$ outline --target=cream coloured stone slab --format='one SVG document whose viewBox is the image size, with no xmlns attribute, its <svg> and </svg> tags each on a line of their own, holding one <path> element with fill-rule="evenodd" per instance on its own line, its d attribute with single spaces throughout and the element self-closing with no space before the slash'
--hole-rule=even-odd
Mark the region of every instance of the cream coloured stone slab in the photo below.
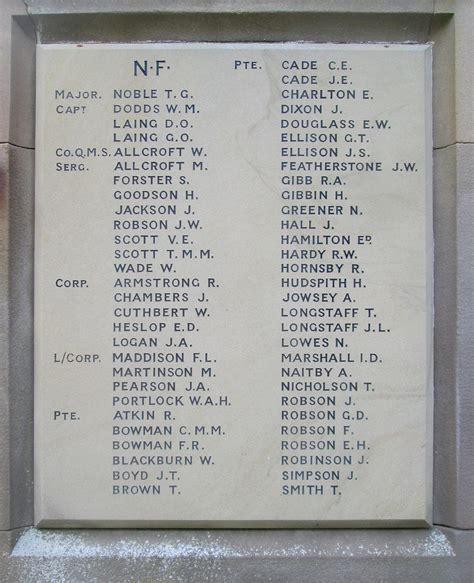
<svg viewBox="0 0 474 583">
<path fill-rule="evenodd" d="M 427 46 L 279 44 L 169 44 L 145 45 L 47 45 L 38 49 L 35 286 L 35 484 L 36 524 L 43 526 L 237 527 L 422 526 L 431 522 L 431 363 L 432 295 L 430 50 Z"/>
</svg>

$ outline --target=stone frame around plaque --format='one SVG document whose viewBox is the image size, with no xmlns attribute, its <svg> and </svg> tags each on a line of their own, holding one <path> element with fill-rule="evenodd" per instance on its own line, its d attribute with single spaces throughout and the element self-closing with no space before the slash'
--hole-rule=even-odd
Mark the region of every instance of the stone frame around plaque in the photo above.
<svg viewBox="0 0 474 583">
<path fill-rule="evenodd" d="M 136 557 L 142 557 L 142 579 L 154 573 L 174 573 L 176 580 L 199 581 L 206 574 L 210 581 L 223 568 L 228 582 L 257 575 L 285 578 L 299 572 L 299 581 L 311 581 L 311 574 L 303 568 L 303 557 L 338 581 L 346 580 L 349 568 L 355 580 L 391 580 L 392 565 L 396 563 L 398 576 L 426 581 L 467 581 L 472 569 L 474 467 L 469 452 L 473 440 L 470 337 L 473 328 L 472 287 L 472 201 L 474 154 L 474 129 L 472 119 L 472 61 L 470 57 L 473 20 L 472 5 L 468 0 L 413 3 L 403 0 L 388 8 L 383 0 L 355 5 L 343 0 L 310 6 L 300 1 L 290 9 L 276 0 L 268 4 L 263 14 L 245 4 L 229 8 L 224 1 L 207 10 L 183 0 L 171 10 L 160 3 L 137 2 L 132 16 L 121 12 L 122 5 L 104 1 L 98 11 L 97 3 L 87 1 L 79 11 L 71 2 L 26 1 L 7 0 L 1 24 L 3 68 L 0 149 L 4 203 L 1 230 L 2 302 L 0 307 L 2 362 L 0 369 L 0 439 L 0 524 L 4 566 L 13 580 L 34 576 L 38 581 L 48 573 L 42 567 L 45 556 L 53 557 L 52 568 L 64 569 L 79 580 L 87 571 L 93 578 L 104 572 L 133 576 Z M 423 535 L 414 531 L 399 531 L 396 542 L 389 531 L 374 531 L 347 538 L 345 531 L 321 532 L 317 541 L 311 533 L 296 534 L 257 532 L 251 537 L 215 531 L 212 544 L 192 533 L 151 534 L 147 539 L 158 551 L 151 558 L 142 552 L 121 554 L 117 537 L 126 537 L 130 546 L 145 544 L 140 534 L 80 533 L 54 538 L 54 552 L 47 532 L 43 538 L 31 530 L 33 501 L 32 488 L 32 264 L 34 88 L 34 55 L 36 42 L 97 42 L 161 39 L 218 40 L 221 34 L 226 40 L 262 38 L 343 42 L 432 42 L 434 58 L 434 109 L 435 361 L 435 415 L 434 528 Z M 107 558 L 99 558 L 99 549 L 108 549 Z M 168 548 L 182 549 L 175 554 L 166 554 Z M 214 557 L 204 568 L 203 557 Z M 297 543 L 301 551 L 289 551 Z"/>
</svg>

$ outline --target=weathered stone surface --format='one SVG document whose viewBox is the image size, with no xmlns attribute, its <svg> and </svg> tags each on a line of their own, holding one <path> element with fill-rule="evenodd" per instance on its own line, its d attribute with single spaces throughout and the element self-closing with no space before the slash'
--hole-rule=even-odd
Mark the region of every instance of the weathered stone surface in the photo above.
<svg viewBox="0 0 474 583">
<path fill-rule="evenodd" d="M 433 0 L 422 0 L 415 2 L 408 0 L 380 0 L 375 4 L 369 0 L 360 1 L 342 0 L 323 0 L 316 2 L 309 0 L 296 0 L 292 2 L 287 2 L 283 0 L 273 0 L 260 3 L 256 3 L 251 0 L 200 0 L 196 1 L 180 0 L 171 3 L 166 0 L 141 0 L 133 2 L 133 12 L 202 12 L 206 13 L 247 12 L 346 12 L 362 13 L 383 12 L 396 13 L 402 12 L 413 13 L 433 13 Z M 32 14 L 48 14 L 98 12 L 130 12 L 130 4 L 125 0 L 88 0 L 77 4 L 71 1 L 67 2 L 60 0 L 25 0 Z"/>
<path fill-rule="evenodd" d="M 457 363 L 457 396 L 456 400 L 458 405 L 457 426 L 458 439 L 457 448 L 458 466 L 457 471 L 458 487 L 452 494 L 457 500 L 457 519 L 453 525 L 459 528 L 474 529 L 474 506 L 473 502 L 474 480 L 474 394 L 473 386 L 474 372 L 474 360 L 472 356 L 474 349 L 474 304 L 473 300 L 474 280 L 474 239 L 473 235 L 474 215 L 474 145 L 460 144 L 457 148 L 457 237 L 458 259 L 457 285 L 458 303 L 458 323 L 457 338 L 458 342 Z"/>
<path fill-rule="evenodd" d="M 72 42 L 76 43 L 93 42 L 121 43 L 174 41 L 181 42 L 282 42 L 286 41 L 331 42 L 413 42 L 423 43 L 429 40 L 431 17 L 426 14 L 399 14 L 321 13 L 280 12 L 270 13 L 187 13 L 142 13 L 126 14 L 120 13 L 94 13 L 39 15 L 33 17 L 37 25 L 38 35 L 42 43 Z"/>
<path fill-rule="evenodd" d="M 434 523 L 450 524 L 455 515 L 455 497 L 452 491 L 456 478 L 457 419 L 456 396 L 456 308 L 456 213 L 456 147 L 447 147 L 434 152 L 434 223 L 435 257 L 434 282 L 435 290 L 434 363 L 435 409 L 434 429 L 435 443 L 434 470 Z"/>
<path fill-rule="evenodd" d="M 0 302 L 1 341 L 0 384 L 0 529 L 16 528 L 30 524 L 32 520 L 32 467 L 33 377 L 32 316 L 33 307 L 32 294 L 33 206 L 33 151 L 3 144 L 0 148 L 0 191 L 2 208 L 0 234 L 1 279 Z"/>
<path fill-rule="evenodd" d="M 10 187 L 9 220 L 10 243 L 9 260 L 10 271 L 9 290 L 9 364 L 10 368 L 9 389 L 10 440 L 11 498 L 10 502 L 11 516 L 10 529 L 26 526 L 32 523 L 33 497 L 33 305 L 33 273 L 31 267 L 33 263 L 34 203 L 34 151 L 28 149 L 12 147 L 10 151 Z"/>
<path fill-rule="evenodd" d="M 474 542 L 473 532 L 438 528 L 431 530 L 406 530 L 260 531 L 48 531 L 27 530 L 14 536 L 1 534 L 0 543 L 4 542 L 5 553 L 0 568 L 6 577 L 5 583 L 27 582 L 48 583 L 52 581 L 96 582 L 113 581 L 128 583 L 139 581 L 170 581 L 174 583 L 201 583 L 206 580 L 221 583 L 252 583 L 258 581 L 312 583 L 320 580 L 343 583 L 349 579 L 357 583 L 415 581 L 423 583 L 464 583 L 470 581 L 473 567 L 472 550 Z M 7 551 L 14 547 L 9 557 Z"/>
<path fill-rule="evenodd" d="M 455 31 L 454 20 L 449 14 L 442 17 L 436 17 L 433 21 L 430 35 L 430 39 L 433 43 L 433 142 L 434 148 L 446 147 L 456 142 L 456 111 L 455 107 L 456 101 L 455 78 Z"/>
<path fill-rule="evenodd" d="M 472 60 L 474 20 L 474 3 L 470 0 L 457 0 L 455 16 L 456 58 L 456 116 L 457 124 L 456 141 L 462 143 L 467 142 L 474 143 L 474 58 Z"/>
<path fill-rule="evenodd" d="M 20 0 L 5 0 L 2 4 L 2 12 L 0 20 L 0 69 L 1 73 L 0 92 L 0 142 L 15 144 L 21 146 L 34 147 L 34 35 L 32 21 L 26 14 L 25 4 Z"/>
<path fill-rule="evenodd" d="M 473 145 L 456 145 L 435 151 L 435 190 L 434 201 L 435 253 L 435 456 L 434 473 L 435 523 L 444 524 L 458 528 L 474 528 L 472 501 L 474 479 L 473 456 L 473 408 L 471 343 L 473 322 L 472 303 L 472 239 Z"/>
<path fill-rule="evenodd" d="M 23 147 L 34 148 L 35 110 L 35 42 L 35 33 L 32 21 L 28 16 L 14 17 L 11 22 L 12 31 L 11 48 L 11 57 L 10 118 L 9 143 Z"/>
<path fill-rule="evenodd" d="M 9 146 L 0 144 L 0 194 L 1 198 L 0 229 L 0 353 L 1 357 L 0 364 L 0 529 L 8 529 L 10 525 L 10 468 L 9 413 L 9 294 L 9 267 L 8 263 L 9 245 L 9 228 L 8 219 L 9 197 Z"/>
</svg>

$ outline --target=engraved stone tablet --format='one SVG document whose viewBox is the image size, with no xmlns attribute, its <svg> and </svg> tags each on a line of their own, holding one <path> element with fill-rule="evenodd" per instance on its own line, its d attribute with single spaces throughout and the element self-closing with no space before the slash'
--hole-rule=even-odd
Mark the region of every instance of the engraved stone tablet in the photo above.
<svg viewBox="0 0 474 583">
<path fill-rule="evenodd" d="M 38 64 L 35 323 L 35 381 L 36 523 L 41 526 L 168 527 L 420 526 L 429 524 L 431 511 L 431 358 L 432 305 L 430 52 L 427 46 L 376 45 L 289 44 L 183 44 L 39 46 Z"/>
</svg>

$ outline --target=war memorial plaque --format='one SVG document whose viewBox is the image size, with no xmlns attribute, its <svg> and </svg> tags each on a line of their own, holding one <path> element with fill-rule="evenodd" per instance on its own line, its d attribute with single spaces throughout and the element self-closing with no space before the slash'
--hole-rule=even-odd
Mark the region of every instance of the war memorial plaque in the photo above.
<svg viewBox="0 0 474 583">
<path fill-rule="evenodd" d="M 432 343 L 431 126 L 430 51 L 426 46 L 382 45 L 248 44 L 54 45 L 38 46 L 35 284 L 35 506 L 38 526 L 168 527 L 421 526 L 429 524 L 431 513 L 431 361 Z"/>
</svg>

